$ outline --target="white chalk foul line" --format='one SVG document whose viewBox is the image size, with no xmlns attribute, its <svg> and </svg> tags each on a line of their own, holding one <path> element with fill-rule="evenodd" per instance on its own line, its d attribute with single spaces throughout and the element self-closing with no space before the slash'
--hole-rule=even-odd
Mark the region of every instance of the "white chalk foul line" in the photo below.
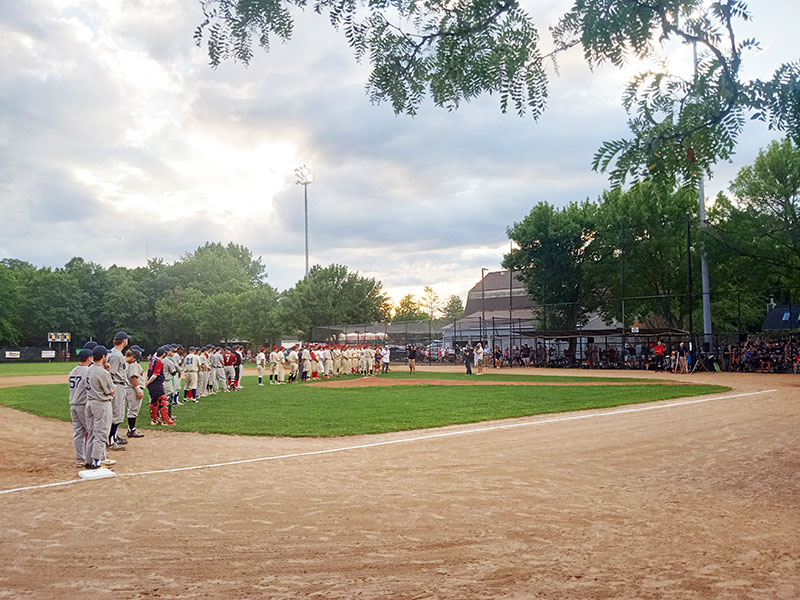
<svg viewBox="0 0 800 600">
<path fill-rule="evenodd" d="M 330 454 L 391 445 L 493 431 L 588 419 L 670 408 L 776 392 L 775 388 L 761 391 L 743 393 L 640 407 L 634 407 L 586 414 L 568 415 L 535 420 L 436 433 L 327 449 L 261 457 L 210 464 L 118 474 L 118 478 L 134 477 L 215 468 L 253 463 Z M 23 491 L 68 485 L 86 481 L 81 479 L 71 480 L 4 490 L 0 490 L 0 495 Z"/>
</svg>

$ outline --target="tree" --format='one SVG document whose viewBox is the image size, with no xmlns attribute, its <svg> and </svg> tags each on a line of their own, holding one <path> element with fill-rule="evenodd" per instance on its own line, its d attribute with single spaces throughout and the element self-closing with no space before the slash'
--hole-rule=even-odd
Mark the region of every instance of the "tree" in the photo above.
<svg viewBox="0 0 800 600">
<path fill-rule="evenodd" d="M 20 320 L 23 310 L 23 300 L 15 271 L 4 264 L 0 264 L 0 344 L 17 345 L 22 336 Z"/>
<path fill-rule="evenodd" d="M 451 295 L 442 309 L 444 319 L 451 320 L 461 319 L 464 315 L 464 306 L 459 296 L 455 295 Z"/>
<path fill-rule="evenodd" d="M 661 186 L 654 182 L 643 182 L 626 191 L 616 189 L 604 192 L 600 200 L 597 221 L 599 233 L 595 241 L 598 259 L 594 268 L 595 288 L 603 290 L 601 309 L 606 320 L 622 320 L 622 298 L 626 297 L 624 309 L 626 326 L 639 319 L 652 327 L 688 328 L 687 259 L 687 214 L 691 216 L 692 238 L 695 242 L 700 240 L 696 224 L 697 190 L 690 188 L 673 189 Z M 693 253 L 695 272 L 699 273 L 699 253 Z"/>
<path fill-rule="evenodd" d="M 425 320 L 430 318 L 428 314 L 424 311 L 419 303 L 412 294 L 407 294 L 401 298 L 395 307 L 393 317 L 393 321 L 408 321 Z"/>
<path fill-rule="evenodd" d="M 751 19 L 744 0 L 718 0 L 709 6 L 702 0 L 577 0 L 553 28 L 554 50 L 545 55 L 533 18 L 514 0 L 467 0 L 455 4 L 448 0 L 387 2 L 316 0 L 314 12 L 326 14 L 334 27 L 342 30 L 357 59 L 369 61 L 371 69 L 366 89 L 372 102 L 390 101 L 396 113 L 415 114 L 426 95 L 430 94 L 435 104 L 451 110 L 481 94 L 497 92 L 503 112 L 509 108 L 537 119 L 544 111 L 547 94 L 547 61 L 580 44 L 591 67 L 606 61 L 620 67 L 633 57 L 658 59 L 659 43 L 671 40 L 698 44 L 702 55 L 697 77 L 686 81 L 662 69 L 643 73 L 632 81 L 622 101 L 629 114 L 632 138 L 605 142 L 595 157 L 594 169 L 610 169 L 612 182 L 653 175 L 670 181 L 676 174 L 689 182 L 734 151 L 747 113 L 800 142 L 800 61 L 781 64 L 770 81 L 742 79 L 743 54 L 758 45 L 754 39 L 739 40 L 735 33 L 738 22 Z M 230 58 L 249 64 L 255 41 L 268 52 L 273 36 L 285 43 L 292 35 L 294 24 L 289 7 L 305 8 L 308 0 L 203 0 L 204 19 L 195 32 L 196 44 L 206 43 L 212 67 Z"/>
<path fill-rule="evenodd" d="M 538 318 L 541 327 L 548 329 L 574 329 L 598 304 L 600 291 L 595 287 L 591 272 L 598 257 L 598 246 L 595 242 L 597 231 L 597 205 L 587 201 L 582 203 L 574 202 L 563 208 L 556 208 L 546 202 L 538 203 L 525 218 L 507 230 L 509 237 L 519 246 L 503 257 L 503 267 L 514 270 L 518 278 L 524 282 L 529 295 L 539 305 Z"/>
<path fill-rule="evenodd" d="M 305 340 L 311 340 L 314 326 L 355 323 L 368 323 L 384 321 L 387 317 L 389 304 L 388 299 L 382 289 L 382 284 L 375 279 L 364 277 L 342 265 L 333 264 L 327 267 L 313 266 L 306 277 L 284 293 L 281 300 L 283 320 L 288 330 L 294 330 Z"/>
<path fill-rule="evenodd" d="M 249 290 L 237 296 L 235 303 L 236 321 L 235 330 L 241 333 L 242 337 L 255 345 L 270 344 L 277 344 L 280 340 L 283 323 L 279 303 L 279 293 L 269 285 L 262 285 L 254 289 Z"/>
<path fill-rule="evenodd" d="M 433 320 L 435 313 L 440 310 L 440 303 L 438 294 L 430 286 L 425 286 L 421 306 L 427 310 L 430 319 Z"/>
</svg>

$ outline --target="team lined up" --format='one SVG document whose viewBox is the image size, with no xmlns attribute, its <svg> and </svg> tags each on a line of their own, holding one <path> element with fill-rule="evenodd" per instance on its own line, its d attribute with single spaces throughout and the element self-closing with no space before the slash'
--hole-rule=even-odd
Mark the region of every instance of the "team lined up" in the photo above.
<svg viewBox="0 0 800 600">
<path fill-rule="evenodd" d="M 365 377 L 387 372 L 389 368 L 390 352 L 388 346 L 382 347 L 339 345 L 311 344 L 301 348 L 295 345 L 288 349 L 274 345 L 268 356 L 264 346 L 256 357 L 259 385 L 263 386 L 263 377 L 269 367 L 269 385 L 297 382 L 298 378 L 302 381 L 314 380 L 347 374 L 360 374 Z"/>
<path fill-rule="evenodd" d="M 198 402 L 200 398 L 214 394 L 242 390 L 241 378 L 244 355 L 242 346 L 226 347 L 208 345 L 202 348 L 193 346 L 186 349 L 181 344 L 168 344 L 157 349 L 150 358 L 146 375 L 140 364 L 144 350 L 134 344 L 126 350 L 130 337 L 123 330 L 114 335 L 113 346 L 110 350 L 94 342 L 86 342 L 78 355 L 79 364 L 68 374 L 70 410 L 77 467 L 91 469 L 113 466 L 117 461 L 108 457 L 108 451 L 125 451 L 128 440 L 119 435 L 119 427 L 127 417 L 127 438 L 139 438 L 145 436 L 136 427 L 145 389 L 148 390 L 151 425 L 175 426 L 173 407 L 181 405 L 181 391 L 183 387 L 183 401 Z M 264 347 L 256 357 L 259 385 L 263 386 L 263 376 L 268 364 L 270 385 L 319 379 L 348 374 L 361 374 L 365 377 L 388 371 L 390 355 L 388 347 L 336 345 L 308 345 L 304 347 L 293 346 L 289 348 L 274 346 L 270 355 Z"/>
</svg>

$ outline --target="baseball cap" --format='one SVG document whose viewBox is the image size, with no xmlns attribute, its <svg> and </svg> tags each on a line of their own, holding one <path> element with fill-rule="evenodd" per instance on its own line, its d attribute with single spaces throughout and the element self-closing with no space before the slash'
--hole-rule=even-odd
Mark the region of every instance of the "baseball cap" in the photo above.
<svg viewBox="0 0 800 600">
<path fill-rule="evenodd" d="M 83 361 L 87 359 L 92 357 L 92 350 L 87 348 L 82 348 L 84 349 L 81 349 L 77 356 L 77 357 L 79 361 Z"/>
<path fill-rule="evenodd" d="M 130 339 L 130 338 L 126 332 L 122 331 L 118 331 L 114 336 L 114 341 L 115 343 L 120 341 L 124 339 Z"/>
<path fill-rule="evenodd" d="M 142 355 L 142 352 L 137 348 L 133 348 L 135 349 L 131 349 L 132 352 L 137 361 L 141 359 Z"/>
<path fill-rule="evenodd" d="M 96 360 L 108 354 L 107 350 L 104 346 L 100 345 L 96 345 L 92 350 L 92 357 Z"/>
<path fill-rule="evenodd" d="M 98 345 L 98 343 L 94 341 L 89 341 L 84 344 L 83 348 L 90 350 L 90 351 Z"/>
<path fill-rule="evenodd" d="M 266 347 L 261 347 L 261 352 L 265 352 L 266 351 Z"/>
<path fill-rule="evenodd" d="M 166 352 L 166 347 L 164 346 L 160 346 L 155 352 L 156 355 L 159 356 L 163 356 Z"/>
</svg>

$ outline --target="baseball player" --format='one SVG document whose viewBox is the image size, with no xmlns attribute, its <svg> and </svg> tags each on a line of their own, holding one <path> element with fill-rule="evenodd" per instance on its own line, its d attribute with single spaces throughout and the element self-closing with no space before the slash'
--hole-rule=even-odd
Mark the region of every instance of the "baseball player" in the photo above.
<svg viewBox="0 0 800 600">
<path fill-rule="evenodd" d="M 290 350 L 287 357 L 287 361 L 289 366 L 289 375 L 288 382 L 296 382 L 299 369 L 299 356 L 297 350 L 297 346 L 293 345 Z"/>
<path fill-rule="evenodd" d="M 87 438 L 92 435 L 86 417 L 87 385 L 89 366 L 92 361 L 92 352 L 84 348 L 78 354 L 79 364 L 72 369 L 68 376 L 69 390 L 70 412 L 73 428 L 73 438 L 77 468 L 84 468 L 87 464 Z"/>
<path fill-rule="evenodd" d="M 198 374 L 198 398 L 205 397 L 209 392 L 208 388 L 209 378 L 209 372 L 210 364 L 208 352 L 208 346 L 202 348 L 198 354 L 199 373 Z"/>
<path fill-rule="evenodd" d="M 301 356 L 302 366 L 302 380 L 307 381 L 311 374 L 311 353 L 308 347 L 304 346 L 302 350 Z"/>
<path fill-rule="evenodd" d="M 86 469 L 96 469 L 102 466 L 107 467 L 116 464 L 115 460 L 106 458 L 106 451 L 112 416 L 112 400 L 115 394 L 115 386 L 107 369 L 107 357 L 108 351 L 103 345 L 96 345 L 92 351 L 93 364 L 88 368 L 86 387 L 86 416 L 87 422 L 90 426 L 92 434 L 87 443 Z M 124 445 L 118 448 L 124 450 Z"/>
<path fill-rule="evenodd" d="M 163 369 L 164 379 L 163 385 L 164 393 L 169 400 L 168 407 L 169 416 L 172 421 L 172 406 L 175 401 L 175 393 L 174 382 L 177 371 L 177 367 L 175 363 L 171 358 L 174 354 L 174 349 L 172 345 L 164 345 L 165 353 L 161 361 Z"/>
<path fill-rule="evenodd" d="M 199 360 L 197 352 L 198 348 L 191 346 L 183 361 L 184 365 L 184 370 L 186 378 L 186 397 L 196 403 L 198 402 L 197 393 L 199 366 Z"/>
<path fill-rule="evenodd" d="M 236 346 L 233 353 L 235 360 L 234 368 L 235 370 L 235 390 L 240 390 L 244 388 L 241 386 L 241 382 L 242 366 L 244 360 L 242 347 Z"/>
<path fill-rule="evenodd" d="M 212 362 L 213 382 L 213 386 L 212 393 L 216 393 L 221 389 L 219 388 L 225 389 L 225 376 L 223 352 L 221 347 L 216 347 L 214 352 L 209 356 Z"/>
<path fill-rule="evenodd" d="M 279 352 L 277 346 L 273 346 L 272 351 L 269 356 L 270 372 L 269 381 L 269 385 L 278 384 L 279 366 L 282 358 L 282 353 Z"/>
<path fill-rule="evenodd" d="M 258 386 L 264 386 L 263 381 L 263 374 L 266 364 L 266 347 L 261 347 L 260 351 L 256 357 L 256 361 L 258 373 Z"/>
<path fill-rule="evenodd" d="M 126 352 L 125 357 L 127 365 L 127 380 L 125 390 L 125 398 L 127 406 L 128 438 L 139 438 L 145 436 L 136 429 L 136 422 L 140 409 L 143 396 L 144 383 L 143 374 L 143 370 L 140 363 L 142 352 L 138 346 L 134 346 Z"/>
<path fill-rule="evenodd" d="M 235 382 L 236 372 L 235 370 L 236 358 L 230 347 L 226 347 L 223 354 L 224 376 L 227 385 L 226 386 L 225 391 L 235 390 Z"/>
<path fill-rule="evenodd" d="M 113 347 L 109 352 L 107 356 L 108 369 L 115 388 L 115 393 L 111 401 L 112 413 L 108 442 L 110 449 L 117 450 L 115 446 L 121 446 L 128 443 L 126 439 L 117 437 L 118 426 L 123 422 L 125 413 L 125 406 L 126 388 L 128 384 L 127 365 L 122 351 L 128 345 L 129 335 L 123 331 L 118 331 L 113 338 Z"/>
<path fill-rule="evenodd" d="M 326 345 L 323 350 L 322 353 L 324 364 L 325 376 L 328 377 L 332 376 L 333 366 L 333 358 L 330 345 Z"/>
<path fill-rule="evenodd" d="M 165 392 L 166 377 L 164 372 L 166 353 L 166 347 L 161 347 L 155 351 L 154 355 L 150 362 L 148 369 L 146 386 L 148 390 L 150 398 L 150 405 L 151 425 L 157 425 L 159 424 L 171 426 L 176 424 L 171 418 L 169 412 L 169 408 L 170 401 Z"/>
</svg>

